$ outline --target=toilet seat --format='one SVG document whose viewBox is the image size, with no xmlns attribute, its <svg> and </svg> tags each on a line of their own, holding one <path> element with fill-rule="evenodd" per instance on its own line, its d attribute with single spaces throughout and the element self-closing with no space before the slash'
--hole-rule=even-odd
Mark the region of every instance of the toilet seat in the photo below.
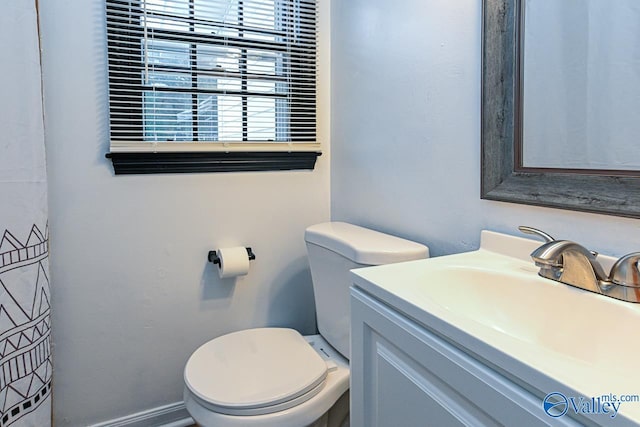
<svg viewBox="0 0 640 427">
<path fill-rule="evenodd" d="M 299 405 L 315 396 L 322 390 L 327 374 L 327 364 L 296 330 L 283 328 L 258 328 L 231 333 L 207 342 L 193 353 L 186 365 L 184 376 L 186 387 L 210 410 L 226 415 L 260 415 L 274 413 Z"/>
</svg>

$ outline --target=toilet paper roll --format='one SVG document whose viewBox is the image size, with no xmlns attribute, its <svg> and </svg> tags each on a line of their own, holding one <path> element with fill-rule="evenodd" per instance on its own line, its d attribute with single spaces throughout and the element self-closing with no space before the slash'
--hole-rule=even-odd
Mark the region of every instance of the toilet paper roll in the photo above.
<svg viewBox="0 0 640 427">
<path fill-rule="evenodd" d="M 245 275 L 248 273 L 250 264 L 246 247 L 231 247 L 229 248 L 221 248 L 216 251 L 220 259 L 219 272 L 220 278 L 230 278 Z"/>
</svg>

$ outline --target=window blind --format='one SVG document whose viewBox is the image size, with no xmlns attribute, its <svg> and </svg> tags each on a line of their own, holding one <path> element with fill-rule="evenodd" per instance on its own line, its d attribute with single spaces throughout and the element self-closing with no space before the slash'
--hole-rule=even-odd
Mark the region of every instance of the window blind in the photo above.
<svg viewBox="0 0 640 427">
<path fill-rule="evenodd" d="M 317 0 L 106 0 L 111 142 L 111 153 L 141 152 L 240 151 L 319 151 L 316 134 Z"/>
</svg>

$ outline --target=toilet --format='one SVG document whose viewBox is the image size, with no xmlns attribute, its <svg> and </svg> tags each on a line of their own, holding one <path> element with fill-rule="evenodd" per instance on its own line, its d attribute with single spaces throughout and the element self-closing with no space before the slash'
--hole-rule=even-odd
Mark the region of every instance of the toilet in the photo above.
<svg viewBox="0 0 640 427">
<path fill-rule="evenodd" d="M 184 397 L 186 408 L 198 425 L 205 427 L 343 427 L 349 425 L 349 399 L 350 313 L 349 302 L 350 270 L 355 268 L 421 259 L 429 256 L 427 246 L 343 222 L 328 222 L 307 227 L 305 238 L 312 277 L 319 335 L 304 336 L 290 328 L 260 328 L 244 330 L 221 336 L 204 344 L 193 353 L 187 362 L 184 373 Z"/>
</svg>

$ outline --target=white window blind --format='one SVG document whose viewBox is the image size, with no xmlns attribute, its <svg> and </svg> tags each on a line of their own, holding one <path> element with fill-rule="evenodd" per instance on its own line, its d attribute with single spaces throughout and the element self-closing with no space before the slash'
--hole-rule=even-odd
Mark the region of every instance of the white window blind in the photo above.
<svg viewBox="0 0 640 427">
<path fill-rule="evenodd" d="M 317 15 L 316 0 L 106 0 L 111 144 L 111 152 L 214 151 L 317 151 L 316 125 Z"/>
</svg>

